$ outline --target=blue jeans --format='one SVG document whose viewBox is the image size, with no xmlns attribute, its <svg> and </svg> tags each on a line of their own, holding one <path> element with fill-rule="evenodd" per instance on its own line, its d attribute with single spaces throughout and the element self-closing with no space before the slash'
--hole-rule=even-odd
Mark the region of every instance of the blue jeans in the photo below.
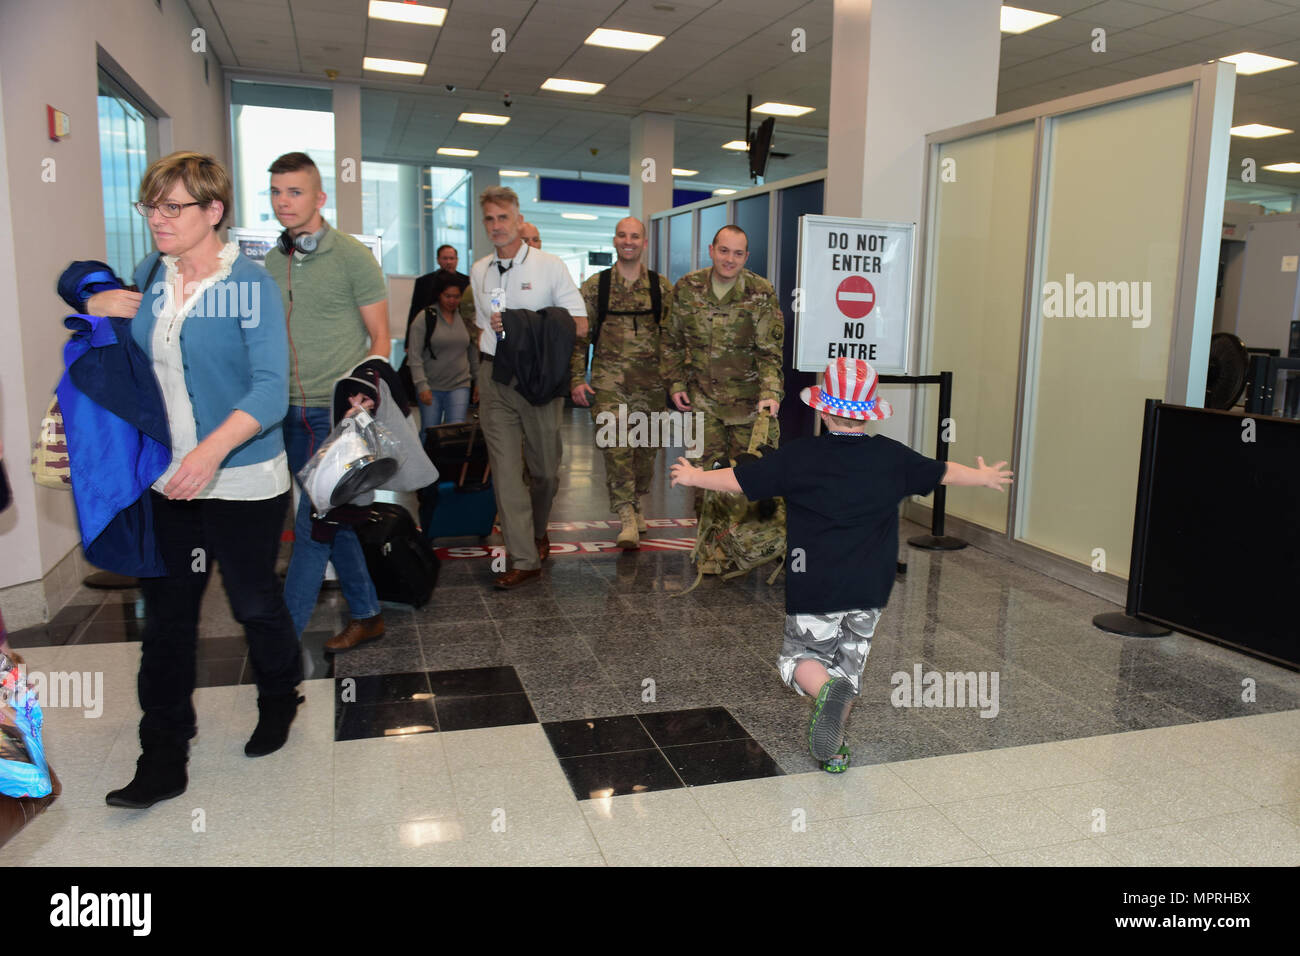
<svg viewBox="0 0 1300 956">
<path fill-rule="evenodd" d="M 419 402 L 422 428 L 426 429 L 444 424 L 460 423 L 466 421 L 471 391 L 469 386 L 443 391 L 432 391 L 433 401 L 429 406 Z"/>
<path fill-rule="evenodd" d="M 301 496 L 295 520 L 295 542 L 284 587 L 284 598 L 298 635 L 303 633 L 315 607 L 327 564 L 332 562 L 338 575 L 339 583 L 353 619 L 370 618 L 380 613 L 378 596 L 368 572 L 360 542 L 354 530 L 345 526 L 338 529 L 332 544 L 317 542 L 311 536 L 311 501 L 305 491 Z M 290 406 L 284 425 L 284 436 L 289 467 L 296 480 L 297 474 L 328 436 L 331 430 L 331 409 Z"/>
</svg>

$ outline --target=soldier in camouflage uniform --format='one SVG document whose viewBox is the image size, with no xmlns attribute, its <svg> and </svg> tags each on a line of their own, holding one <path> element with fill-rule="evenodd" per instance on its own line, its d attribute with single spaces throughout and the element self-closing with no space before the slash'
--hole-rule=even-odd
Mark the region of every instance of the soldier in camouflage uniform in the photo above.
<svg viewBox="0 0 1300 956">
<path fill-rule="evenodd" d="M 659 374 L 661 329 L 653 310 L 649 282 L 658 282 L 661 294 L 661 319 L 666 319 L 673 291 L 666 277 L 649 271 L 640 261 L 646 244 L 645 226 L 632 216 L 617 223 L 614 240 L 618 264 L 610 270 L 609 304 L 601 322 L 599 297 L 600 273 L 588 277 L 581 288 L 593 332 L 598 331 L 589 387 L 585 382 L 588 338 L 580 339 L 575 345 L 571 367 L 573 401 L 580 406 L 591 404 L 593 417 L 605 411 L 617 416 L 620 405 L 625 405 L 628 413 L 640 412 L 646 415 L 663 410 L 664 384 Z M 657 447 L 612 447 L 602 447 L 611 509 L 621 520 L 618 544 L 625 549 L 639 548 L 639 532 L 647 530 L 639 499 L 650 491 Z"/>
<path fill-rule="evenodd" d="M 748 255 L 748 237 L 738 226 L 730 225 L 721 228 L 708 248 L 713 267 L 689 273 L 676 282 L 672 307 L 665 328 L 660 370 L 678 410 L 704 413 L 703 468 L 716 457 L 731 459 L 747 450 L 757 413 L 776 414 L 783 395 L 783 354 L 784 318 L 772 283 L 743 267 Z M 780 435 L 776 421 L 769 422 L 768 442 L 776 446 Z M 701 497 L 697 491 L 696 506 L 698 512 Z"/>
</svg>

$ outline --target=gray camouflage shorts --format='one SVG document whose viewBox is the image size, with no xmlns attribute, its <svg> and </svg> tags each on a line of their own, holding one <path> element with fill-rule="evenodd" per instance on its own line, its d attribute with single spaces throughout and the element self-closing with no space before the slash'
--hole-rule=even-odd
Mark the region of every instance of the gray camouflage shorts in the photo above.
<svg viewBox="0 0 1300 956">
<path fill-rule="evenodd" d="M 802 695 L 803 691 L 794 680 L 794 671 L 799 660 L 807 658 L 818 660 L 825 666 L 831 677 L 841 677 L 849 680 L 855 694 L 860 694 L 861 679 L 873 634 L 883 609 L 868 609 L 824 614 L 786 614 L 785 619 L 783 644 L 778 663 L 783 682 Z"/>
</svg>

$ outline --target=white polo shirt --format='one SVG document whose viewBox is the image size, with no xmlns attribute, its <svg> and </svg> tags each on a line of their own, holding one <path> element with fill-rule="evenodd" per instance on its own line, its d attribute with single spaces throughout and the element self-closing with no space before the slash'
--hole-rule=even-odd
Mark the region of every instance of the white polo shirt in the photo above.
<svg viewBox="0 0 1300 956">
<path fill-rule="evenodd" d="M 470 282 L 476 309 L 476 322 L 481 331 L 479 345 L 482 354 L 495 355 L 497 340 L 490 323 L 492 311 L 491 300 L 493 290 L 499 288 L 504 292 L 504 309 L 525 309 L 537 311 L 550 307 L 563 307 L 576 319 L 587 314 L 585 303 L 564 262 L 556 256 L 521 242 L 519 251 L 510 262 L 499 260 L 495 252 L 475 262 L 470 271 Z M 503 274 L 498 266 L 506 266 Z"/>
</svg>

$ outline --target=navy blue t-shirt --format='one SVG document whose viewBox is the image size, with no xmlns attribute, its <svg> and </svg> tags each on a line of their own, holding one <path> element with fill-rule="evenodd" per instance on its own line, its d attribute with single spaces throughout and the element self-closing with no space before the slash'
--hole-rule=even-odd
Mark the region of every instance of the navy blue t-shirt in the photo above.
<svg viewBox="0 0 1300 956">
<path fill-rule="evenodd" d="M 884 436 L 848 436 L 827 432 L 820 436 L 797 439 L 755 461 L 737 467 L 734 474 L 748 500 L 784 496 L 787 511 L 786 613 L 821 613 L 885 607 L 895 579 L 898 549 L 898 504 L 909 495 L 928 495 L 940 484 L 947 466 Z"/>
</svg>

